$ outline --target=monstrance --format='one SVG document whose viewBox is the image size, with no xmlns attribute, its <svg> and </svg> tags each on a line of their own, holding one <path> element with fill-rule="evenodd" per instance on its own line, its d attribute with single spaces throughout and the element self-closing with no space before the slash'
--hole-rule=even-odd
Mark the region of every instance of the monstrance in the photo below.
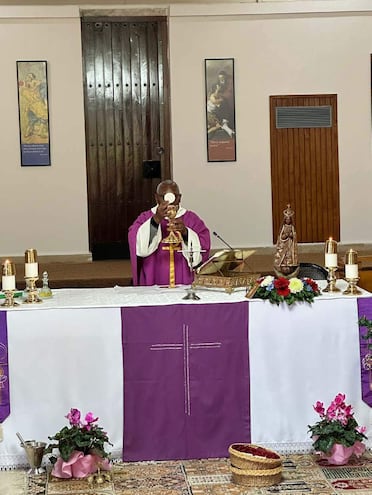
<svg viewBox="0 0 372 495">
<path fill-rule="evenodd" d="M 175 194 L 169 192 L 164 195 L 164 200 L 170 202 L 167 213 L 169 221 L 168 224 L 167 229 L 169 233 L 161 242 L 169 245 L 162 248 L 169 251 L 169 288 L 176 288 L 175 279 L 174 251 L 180 251 L 182 242 L 182 237 L 180 232 L 176 230 L 174 222 L 177 212 L 177 206 L 172 204 L 175 199 Z"/>
</svg>

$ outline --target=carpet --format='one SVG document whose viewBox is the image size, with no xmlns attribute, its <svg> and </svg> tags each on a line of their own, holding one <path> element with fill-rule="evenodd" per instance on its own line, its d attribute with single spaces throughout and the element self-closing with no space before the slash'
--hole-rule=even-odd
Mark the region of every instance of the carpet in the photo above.
<svg viewBox="0 0 372 495">
<path fill-rule="evenodd" d="M 360 459 L 352 459 L 347 466 L 328 466 L 325 461 L 319 461 L 314 455 L 284 455 L 283 470 L 283 478 L 280 484 L 268 487 L 249 488 L 231 483 L 229 459 L 189 460 L 185 461 L 116 463 L 113 468 L 111 479 L 92 484 L 85 480 L 58 480 L 46 475 L 29 476 L 23 471 L 0 472 L 0 495 L 276 495 L 347 495 L 372 495 L 372 454 L 366 454 Z"/>
</svg>

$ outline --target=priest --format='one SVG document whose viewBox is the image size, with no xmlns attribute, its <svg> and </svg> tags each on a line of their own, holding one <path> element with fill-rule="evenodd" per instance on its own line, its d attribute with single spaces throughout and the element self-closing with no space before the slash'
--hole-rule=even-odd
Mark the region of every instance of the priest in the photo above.
<svg viewBox="0 0 372 495">
<path fill-rule="evenodd" d="M 171 260 L 170 249 L 174 249 L 173 255 L 174 259 L 175 280 L 177 284 L 191 284 L 193 280 L 192 269 L 208 259 L 210 248 L 210 233 L 204 222 L 194 212 L 187 210 L 180 204 L 181 196 L 178 185 L 173 180 L 166 180 L 158 184 L 155 195 L 156 205 L 150 210 L 141 213 L 131 226 L 128 234 L 132 269 L 133 285 L 169 285 Z M 176 210 L 175 217 L 172 221 L 172 227 L 179 238 L 179 244 L 172 246 L 162 241 L 168 236 L 169 217 L 168 216 L 170 207 Z"/>
</svg>

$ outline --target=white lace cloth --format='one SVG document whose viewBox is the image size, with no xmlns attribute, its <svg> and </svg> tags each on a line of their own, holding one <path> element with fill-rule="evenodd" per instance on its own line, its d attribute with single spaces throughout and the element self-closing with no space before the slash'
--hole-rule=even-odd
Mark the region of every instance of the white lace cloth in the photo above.
<svg viewBox="0 0 372 495">
<path fill-rule="evenodd" d="M 54 291 L 54 297 L 39 304 L 22 306 L 8 311 L 9 376 L 11 400 L 11 414 L 2 425 L 4 438 L 0 445 L 0 467 L 7 468 L 25 464 L 25 457 L 15 433 L 19 431 L 26 440 L 48 441 L 48 437 L 61 429 L 68 422 L 64 417 L 72 406 L 85 413 L 91 411 L 100 418 L 99 422 L 108 431 L 114 456 L 120 457 L 123 437 L 123 386 L 120 306 L 176 304 L 230 303 L 245 301 L 245 291 L 237 291 L 230 295 L 222 291 L 198 290 L 200 301 L 184 301 L 185 288 L 167 289 L 156 287 L 116 287 L 107 289 L 70 289 Z M 359 424 L 368 426 L 367 434 L 372 437 L 372 411 L 361 399 L 360 382 L 359 334 L 356 298 L 339 294 L 318 297 L 312 306 L 302 303 L 293 307 L 272 305 L 267 301 L 254 300 L 249 303 L 249 351 L 251 422 L 251 441 L 279 451 L 302 452 L 311 448 L 306 426 L 318 420 L 312 406 L 318 399 L 328 404 L 339 391 L 345 393 L 348 403 L 352 403 Z M 362 296 L 371 296 L 365 290 Z"/>
</svg>

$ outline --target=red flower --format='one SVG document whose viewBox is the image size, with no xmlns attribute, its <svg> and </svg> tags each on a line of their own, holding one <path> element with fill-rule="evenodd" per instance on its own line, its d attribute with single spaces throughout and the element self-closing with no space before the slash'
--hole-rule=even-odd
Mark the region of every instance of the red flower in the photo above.
<svg viewBox="0 0 372 495">
<path fill-rule="evenodd" d="M 314 293 L 315 292 L 319 292 L 319 287 L 318 285 L 313 279 L 309 278 L 305 278 L 304 281 L 310 286 Z"/>
<path fill-rule="evenodd" d="M 280 277 L 275 280 L 274 281 L 274 286 L 277 291 L 278 295 L 285 297 L 289 295 L 290 293 L 289 284 L 289 280 L 283 277 Z"/>
</svg>

